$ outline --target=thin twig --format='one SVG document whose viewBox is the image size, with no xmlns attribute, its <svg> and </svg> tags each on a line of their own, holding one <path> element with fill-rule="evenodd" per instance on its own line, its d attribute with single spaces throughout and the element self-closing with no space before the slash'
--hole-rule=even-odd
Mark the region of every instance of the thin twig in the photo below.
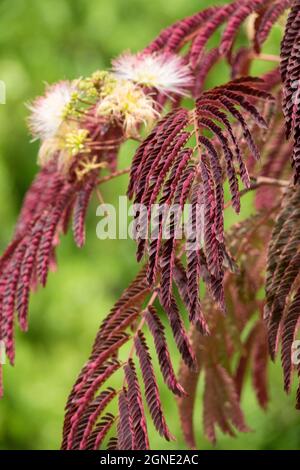
<svg viewBox="0 0 300 470">
<path fill-rule="evenodd" d="M 156 299 L 158 295 L 158 286 L 157 286 L 145 308 L 141 313 L 142 317 L 140 321 L 139 325 L 138 325 L 134 335 L 134 339 L 138 335 L 139 331 L 141 331 L 145 323 L 145 317 L 144 313 L 146 312 L 149 307 L 149 306 L 153 305 L 153 304 Z M 133 344 L 129 353 L 128 360 L 132 358 L 135 349 L 135 345 L 133 340 Z"/>
<path fill-rule="evenodd" d="M 261 53 L 259 54 L 253 54 L 251 57 L 252 59 L 257 60 L 261 60 L 265 61 L 274 62 L 280 63 L 280 58 L 278 55 L 268 54 Z"/>
<path fill-rule="evenodd" d="M 257 186 L 266 185 L 272 185 L 284 187 L 288 187 L 290 183 L 288 180 L 284 180 L 267 177 L 264 176 L 260 176 L 256 178 L 255 177 L 251 177 L 251 178 Z"/>
<path fill-rule="evenodd" d="M 106 176 L 101 178 L 98 180 L 98 184 L 102 184 L 107 182 L 113 179 L 122 175 L 127 174 L 130 172 L 131 167 L 127 167 L 127 168 L 120 170 L 114 172 Z"/>
<path fill-rule="evenodd" d="M 103 198 L 102 194 L 99 189 L 100 188 L 96 188 L 95 191 L 97 198 L 101 206 L 102 205 L 104 208 L 104 214 L 102 215 L 108 216 L 109 214 L 106 208 L 106 204 Z"/>
<path fill-rule="evenodd" d="M 252 178 L 250 179 L 254 182 L 247 188 L 245 188 L 239 192 L 239 196 L 241 197 L 248 193 L 249 192 L 257 189 L 264 185 L 277 186 L 284 188 L 288 187 L 290 183 L 288 180 L 280 180 L 272 178 L 260 176 L 262 177 Z M 229 200 L 224 206 L 224 211 L 232 205 L 232 200 Z"/>
<path fill-rule="evenodd" d="M 100 203 L 101 204 L 105 205 L 105 202 L 101 193 L 99 189 L 97 187 L 96 189 L 96 193 L 98 200 Z"/>
</svg>

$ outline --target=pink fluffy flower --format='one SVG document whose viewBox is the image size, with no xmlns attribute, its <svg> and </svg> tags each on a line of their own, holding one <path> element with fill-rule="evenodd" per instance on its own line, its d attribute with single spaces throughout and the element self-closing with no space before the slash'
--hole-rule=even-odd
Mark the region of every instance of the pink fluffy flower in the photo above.
<svg viewBox="0 0 300 470">
<path fill-rule="evenodd" d="M 186 65 L 181 57 L 175 54 L 168 53 L 154 54 L 138 54 L 124 53 L 112 62 L 112 69 L 114 74 L 119 78 L 126 79 L 145 86 L 157 89 L 160 92 L 166 94 L 172 93 L 180 95 L 186 95 L 193 84 L 193 78 L 189 67 Z"/>
<path fill-rule="evenodd" d="M 45 95 L 39 97 L 32 103 L 28 105 L 31 114 L 28 120 L 30 130 L 34 138 L 44 140 L 50 139 L 56 136 L 58 130 L 63 121 L 64 113 L 68 105 L 71 101 L 75 88 L 74 83 L 67 81 L 62 81 L 47 87 Z"/>
</svg>

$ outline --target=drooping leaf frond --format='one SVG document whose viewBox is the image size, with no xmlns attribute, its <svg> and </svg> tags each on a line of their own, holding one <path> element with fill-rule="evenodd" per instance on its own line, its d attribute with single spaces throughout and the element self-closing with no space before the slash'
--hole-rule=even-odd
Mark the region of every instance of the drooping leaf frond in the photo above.
<svg viewBox="0 0 300 470">
<path fill-rule="evenodd" d="M 259 154 L 248 126 L 239 109 L 248 112 L 258 126 L 266 128 L 268 123 L 249 99 L 272 100 L 270 94 L 259 88 L 260 80 L 249 78 L 239 79 L 204 93 L 197 99 L 195 110 L 190 112 L 183 109 L 175 110 L 162 120 L 137 151 L 133 161 L 128 193 L 130 197 L 135 195 L 134 203 L 145 205 L 147 210 L 136 214 L 136 224 L 142 232 L 137 234 L 138 247 L 137 258 L 141 259 L 147 247 L 149 255 L 148 273 L 147 278 L 150 286 L 156 282 L 157 276 L 161 274 L 161 302 L 168 313 L 172 304 L 172 290 L 176 248 L 176 236 L 183 208 L 192 189 L 195 206 L 191 211 L 192 238 L 197 234 L 204 239 L 206 266 L 211 277 L 212 291 L 220 305 L 224 306 L 222 289 L 224 250 L 223 216 L 224 204 L 223 183 L 228 178 L 233 206 L 238 213 L 240 209 L 238 173 L 247 188 L 250 182 L 236 130 L 231 122 L 232 117 L 241 128 L 250 154 L 257 158 Z M 199 304 L 198 293 L 201 265 L 199 253 L 195 247 L 187 248 L 198 240 L 188 240 L 186 250 L 189 293 L 188 311 L 192 322 L 195 318 L 203 332 L 207 330 Z M 148 227 L 151 221 L 151 209 L 158 198 L 159 209 L 152 232 Z M 202 205 L 204 212 L 204 220 L 200 224 L 199 215 L 194 211 Z M 177 211 L 168 221 L 167 212 L 170 207 L 176 207 Z M 169 238 L 164 242 L 163 235 L 166 228 Z M 196 146 L 192 148 L 192 138 L 195 134 Z M 200 177 L 202 181 L 201 185 L 195 185 Z"/>
<path fill-rule="evenodd" d="M 180 396 L 185 393 L 175 375 L 162 323 L 151 301 L 144 309 L 145 300 L 149 295 L 149 288 L 145 288 L 146 269 L 142 269 L 130 286 L 124 292 L 100 327 L 90 358 L 82 370 L 72 390 L 67 403 L 62 448 L 67 449 L 80 449 L 93 446 L 100 446 L 106 433 L 116 421 L 118 448 L 140 450 L 149 448 L 146 419 L 140 382 L 132 355 L 134 350 L 140 366 L 144 388 L 144 393 L 151 417 L 158 432 L 168 440 L 173 438 L 167 426 L 163 413 L 159 390 L 146 337 L 141 330 L 145 322 L 149 326 L 164 381 L 173 393 Z M 170 320 L 174 336 L 184 361 L 190 366 L 194 360 L 178 309 L 175 302 Z M 107 381 L 121 370 L 123 371 L 124 383 L 123 389 L 119 391 L 107 386 Z M 119 415 L 108 419 L 102 417 L 110 402 L 119 395 Z M 133 348 L 125 362 L 121 362 L 122 346 L 131 341 Z M 96 425 L 104 421 L 106 427 Z"/>
<path fill-rule="evenodd" d="M 48 273 L 52 263 L 55 247 L 58 242 L 59 232 L 63 229 L 64 217 L 75 197 L 74 226 L 74 235 L 76 243 L 81 246 L 84 242 L 84 221 L 87 204 L 91 194 L 97 183 L 97 173 L 90 176 L 80 183 L 76 182 L 68 182 L 57 171 L 42 170 L 27 193 L 16 229 L 14 240 L 1 258 L 1 309 L 4 320 L 2 328 L 1 338 L 5 341 L 7 354 L 11 362 L 14 363 L 14 315 L 17 310 L 20 327 L 26 331 L 28 327 L 28 309 L 30 290 L 35 284 L 37 278 L 44 287 L 46 285 Z"/>
<path fill-rule="evenodd" d="M 274 359 L 279 346 L 281 345 L 281 355 L 284 374 L 284 384 L 286 391 L 290 391 L 292 371 L 296 365 L 292 363 L 293 347 L 293 343 L 296 337 L 299 321 L 299 285 L 300 257 L 299 250 L 300 242 L 299 209 L 300 195 L 299 186 L 288 190 L 283 201 L 282 208 L 275 225 L 269 246 L 268 253 L 267 275 L 266 282 L 266 295 L 265 320 L 268 328 L 269 346 L 271 356 Z"/>
<path fill-rule="evenodd" d="M 235 434 L 234 428 L 245 433 L 248 429 L 241 408 L 240 400 L 247 369 L 251 370 L 253 387 L 256 393 L 259 404 L 265 409 L 268 401 L 267 372 L 268 364 L 268 352 L 265 326 L 261 318 L 257 316 L 257 311 L 261 309 L 258 293 L 264 283 L 263 268 L 264 254 L 261 249 L 268 240 L 271 230 L 270 220 L 265 218 L 265 214 L 261 213 L 232 227 L 226 238 L 231 252 L 235 257 L 238 264 L 239 274 L 226 272 L 224 281 L 225 287 L 225 299 L 227 307 L 227 317 L 223 315 L 209 296 L 205 296 L 202 303 L 208 322 L 211 335 L 203 337 L 193 325 L 190 332 L 191 340 L 200 367 L 197 372 L 191 371 L 182 363 L 180 368 L 179 379 L 189 395 L 181 397 L 178 401 L 181 421 L 185 439 L 190 448 L 197 448 L 194 426 L 194 411 L 197 400 L 197 388 L 199 380 L 203 376 L 204 385 L 203 408 L 203 425 L 205 434 L 210 441 L 215 442 L 217 425 L 224 433 L 231 435 Z M 247 324 L 253 324 L 247 338 L 243 339 L 243 332 Z M 243 256 L 246 250 L 248 257 Z"/>
<path fill-rule="evenodd" d="M 105 447 L 112 450 L 143 450 L 149 448 L 147 407 L 156 431 L 167 440 L 173 439 L 165 417 L 155 366 L 156 360 L 165 384 L 178 400 L 181 422 L 187 445 L 197 448 L 193 419 L 199 377 L 204 379 L 203 414 L 204 434 L 215 443 L 217 427 L 229 435 L 249 430 L 242 411 L 241 400 L 246 375 L 249 370 L 257 400 L 263 409 L 268 405 L 268 346 L 273 359 L 280 344 L 285 388 L 289 392 L 294 369 L 292 351 L 299 324 L 300 301 L 299 284 L 299 201 L 299 189 L 291 187 L 288 161 L 292 158 L 296 184 L 300 174 L 299 91 L 299 0 L 237 0 L 223 5 L 210 7 L 178 22 L 163 31 L 142 53 L 125 55 L 113 62 L 113 72 L 96 72 L 90 77 L 69 84 L 62 82 L 48 90 L 42 101 L 63 90 L 71 93 L 58 134 L 42 140 L 39 155 L 41 169 L 25 197 L 13 238 L 0 260 L 0 336 L 11 364 L 15 357 L 14 322 L 16 312 L 21 329 L 27 330 L 30 290 L 39 283 L 45 287 L 49 271 L 55 264 L 55 253 L 61 233 L 67 233 L 71 224 L 76 245 L 81 248 L 85 242 L 85 220 L 90 201 L 99 181 L 99 169 L 108 169 L 107 181 L 114 176 L 120 145 L 130 137 L 140 143 L 131 164 L 128 196 L 136 203 L 135 222 L 138 261 L 146 257 L 146 265 L 124 292 L 101 324 L 90 355 L 70 393 L 66 407 L 62 449 L 93 450 Z M 253 61 L 264 58 L 276 62 L 276 56 L 263 55 L 263 47 L 273 26 L 288 8 L 289 12 L 281 47 L 281 64 L 260 78 L 250 77 Z M 257 189 L 255 200 L 258 214 L 234 225 L 228 233 L 224 233 L 224 210 L 229 207 L 240 213 L 242 195 Z M 207 90 L 204 85 L 210 71 L 221 59 L 227 62 L 231 81 Z M 180 374 L 177 378 L 169 346 L 170 340 L 174 342 L 181 358 Z M 30 121 L 35 134 L 46 134 L 50 130 L 41 126 L 39 112 Z M 149 79 L 149 64 L 165 68 L 164 73 Z M 259 299 L 267 263 L 266 305 Z M 182 232 L 185 207 L 189 203 L 188 230 Z M 248 24 L 242 47 L 237 39 L 246 20 Z M 211 48 L 211 38 L 217 30 L 221 31 L 221 40 Z M 281 110 L 282 100 L 287 136 L 290 140 L 284 140 L 284 121 Z M 202 280 L 206 291 L 200 299 L 199 291 Z M 0 396 L 3 390 L 0 363 Z M 40 112 L 38 99 L 32 109 Z M 268 261 L 264 251 L 269 241 Z M 296 396 L 300 407 L 300 385 Z M 282 207 L 271 232 L 281 202 Z M 184 94 L 190 102 L 185 107 Z M 265 322 L 261 319 L 264 306 Z"/>
<path fill-rule="evenodd" d="M 286 130 L 287 138 L 293 136 L 294 147 L 292 159 L 295 173 L 295 182 L 299 182 L 300 172 L 300 96 L 300 84 L 299 80 L 300 66 L 300 43 L 299 38 L 300 16 L 300 6 L 298 1 L 294 1 L 288 17 L 285 32 L 281 45 L 281 74 L 283 86 L 283 110 L 286 122 Z"/>
</svg>

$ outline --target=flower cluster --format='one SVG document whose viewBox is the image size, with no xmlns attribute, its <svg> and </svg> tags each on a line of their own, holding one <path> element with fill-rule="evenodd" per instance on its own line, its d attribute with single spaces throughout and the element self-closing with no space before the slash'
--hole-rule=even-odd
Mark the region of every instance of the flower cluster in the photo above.
<svg viewBox="0 0 300 470">
<path fill-rule="evenodd" d="M 150 126 L 159 115 L 155 108 L 155 104 L 153 100 L 149 95 L 145 93 L 141 87 L 125 79 L 121 79 L 111 78 L 112 81 L 110 93 L 105 94 L 98 104 L 96 110 L 97 115 L 106 117 L 119 123 L 123 123 L 125 133 L 126 137 L 137 137 L 140 124 Z"/>
<path fill-rule="evenodd" d="M 113 61 L 113 71 L 116 77 L 122 78 L 147 87 L 156 89 L 161 93 L 168 95 L 172 93 L 179 95 L 186 95 L 193 84 L 193 77 L 190 68 L 185 64 L 183 59 L 179 56 L 171 53 L 153 54 L 135 54 L 125 53 Z"/>
<path fill-rule="evenodd" d="M 54 138 L 57 134 L 64 118 L 64 112 L 67 105 L 71 102 L 73 93 L 75 92 L 76 86 L 74 82 L 62 81 L 50 86 L 48 85 L 44 96 L 38 98 L 31 104 L 27 106 L 31 112 L 29 119 L 29 127 L 35 140 L 36 139 L 40 139 L 43 141 Z"/>
<path fill-rule="evenodd" d="M 58 167 L 65 172 L 69 167 L 72 161 L 72 157 L 84 150 L 88 139 L 88 131 L 80 126 L 80 120 L 71 116 L 70 112 L 78 98 L 78 81 L 63 81 L 47 87 L 45 95 L 37 98 L 29 107 L 31 114 L 28 120 L 30 130 L 34 139 L 40 139 L 41 143 L 38 157 L 38 161 L 41 166 L 45 166 L 54 159 L 57 159 Z"/>
<path fill-rule="evenodd" d="M 155 99 L 156 93 L 184 95 L 192 85 L 192 78 L 189 70 L 180 57 L 173 54 L 161 54 L 135 55 L 127 53 L 113 61 L 112 72 L 100 71 L 95 72 L 92 76 L 72 81 L 62 81 L 47 87 L 45 95 L 36 99 L 33 103 L 28 106 L 31 112 L 29 119 L 29 127 L 34 139 L 41 139 L 41 144 L 38 161 L 41 166 L 45 166 L 52 160 L 57 161 L 58 167 L 61 171 L 66 172 L 71 168 L 74 162 L 82 166 L 82 162 L 93 170 L 97 164 L 102 166 L 107 151 L 116 150 L 122 141 L 128 138 L 139 139 L 141 126 L 151 127 L 159 115 L 158 107 Z M 82 174 L 82 167 L 79 173 Z"/>
<path fill-rule="evenodd" d="M 203 377 L 203 429 L 207 438 L 215 444 L 218 428 L 227 435 L 249 431 L 241 406 L 241 396 L 249 370 L 258 403 L 264 409 L 268 403 L 268 356 L 274 359 L 280 349 L 285 391 L 291 391 L 293 372 L 300 374 L 298 341 L 300 314 L 300 282 L 299 219 L 300 185 L 291 183 L 290 155 L 296 183 L 300 181 L 300 128 L 299 91 L 300 50 L 299 46 L 300 0 L 233 0 L 183 19 L 166 29 L 140 54 L 124 54 L 114 60 L 110 71 L 97 71 L 89 77 L 49 86 L 44 97 L 38 98 L 30 107 L 32 114 L 28 121 L 34 137 L 41 139 L 39 160 L 42 167 L 26 194 L 12 240 L 0 259 L 0 341 L 11 364 L 15 358 L 15 319 L 23 331 L 27 330 L 30 292 L 39 284 L 45 287 L 49 272 L 55 265 L 55 255 L 60 236 L 72 227 L 75 244 L 81 248 L 85 242 L 85 222 L 89 204 L 95 191 L 102 200 L 98 185 L 130 171 L 127 196 L 134 201 L 132 232 L 137 243 L 137 259 L 146 263 L 101 323 L 90 355 L 72 389 L 67 402 L 63 431 L 62 449 L 97 450 L 105 445 L 110 450 L 144 450 L 149 448 L 148 418 L 152 419 L 155 430 L 168 441 L 174 440 L 166 423 L 156 371 L 158 365 L 165 384 L 177 398 L 182 430 L 189 448 L 197 448 L 193 419 L 200 373 Z M 279 57 L 264 53 L 263 44 L 285 10 L 289 10 L 281 46 L 280 65 L 261 77 L 248 76 L 256 60 L 278 61 Z M 239 213 L 242 195 L 254 190 L 257 212 L 226 230 L 224 210 L 230 207 Z M 128 138 L 141 140 L 129 168 L 114 172 L 120 145 Z M 205 85 L 209 72 L 220 60 L 226 61 L 232 81 L 207 89 Z M 239 30 L 248 16 L 248 44 L 239 45 Z M 173 349 L 175 344 L 181 359 L 179 376 L 174 372 Z M 143 126 L 149 126 L 164 114 L 143 140 Z M 195 100 L 194 107 L 180 100 L 190 93 Z M 99 170 L 107 166 L 113 172 L 99 179 Z M 211 36 L 222 27 L 219 45 Z M 97 227 L 97 231 L 109 223 L 110 213 Z M 300 385 L 295 406 L 300 410 Z M 1 363 L 0 359 L 0 398 L 2 394 Z M 184 216 L 188 203 L 189 208 L 187 221 Z M 171 355 L 169 338 L 174 342 Z M 150 336 L 154 347 L 147 346 Z M 265 299 L 259 295 L 264 287 Z"/>
</svg>

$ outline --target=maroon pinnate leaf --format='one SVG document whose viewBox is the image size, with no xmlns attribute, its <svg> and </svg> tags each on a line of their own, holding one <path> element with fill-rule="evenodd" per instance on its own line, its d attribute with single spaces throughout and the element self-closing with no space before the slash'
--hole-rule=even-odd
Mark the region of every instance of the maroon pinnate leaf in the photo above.
<svg viewBox="0 0 300 470">
<path fill-rule="evenodd" d="M 127 393 L 126 389 L 123 389 L 119 396 L 119 410 L 118 433 L 118 450 L 133 450 L 133 436 L 132 421 L 131 417 L 129 413 Z"/>
<path fill-rule="evenodd" d="M 135 368 L 133 361 L 130 359 L 124 367 L 125 375 L 128 388 L 127 396 L 128 398 L 128 406 L 130 414 L 132 420 L 133 440 L 133 450 L 145 450 L 149 449 L 149 445 L 146 421 L 144 413 L 144 409 L 142 401 L 141 393 Z"/>
<path fill-rule="evenodd" d="M 185 393 L 183 389 L 180 384 L 177 380 L 172 364 L 166 340 L 164 332 L 164 327 L 160 320 L 154 307 L 150 305 L 144 315 L 148 326 L 151 333 L 153 337 L 156 351 L 161 371 L 165 382 L 171 391 L 176 395 L 180 396 Z"/>
<path fill-rule="evenodd" d="M 166 424 L 161 405 L 158 387 L 152 364 L 151 356 L 150 356 L 145 337 L 141 331 L 139 331 L 134 340 L 135 347 L 137 356 L 139 360 L 145 388 L 145 395 L 149 410 L 155 426 L 160 435 L 164 437 L 167 441 L 175 439 L 171 434 Z"/>
</svg>

